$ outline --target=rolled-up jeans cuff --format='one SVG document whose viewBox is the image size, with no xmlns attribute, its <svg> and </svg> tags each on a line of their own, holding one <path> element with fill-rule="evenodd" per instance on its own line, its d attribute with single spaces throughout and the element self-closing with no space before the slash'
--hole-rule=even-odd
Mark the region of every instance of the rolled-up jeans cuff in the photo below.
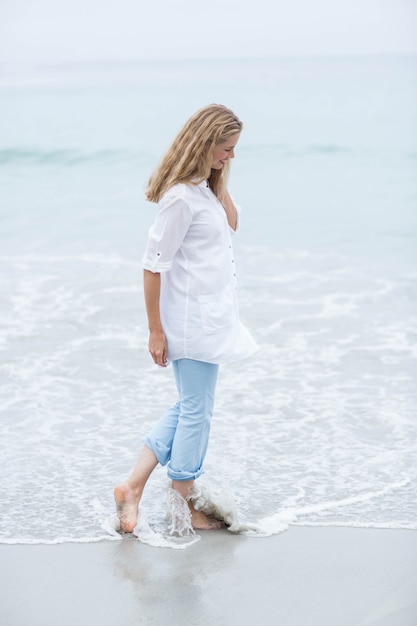
<svg viewBox="0 0 417 626">
<path fill-rule="evenodd" d="M 190 481 L 195 480 L 201 476 L 204 472 L 202 466 L 194 472 L 187 471 L 181 470 L 174 470 L 169 463 L 167 471 L 167 475 L 171 480 L 180 481 Z"/>
<path fill-rule="evenodd" d="M 149 448 L 150 448 L 157 458 L 158 462 L 161 466 L 165 466 L 168 462 L 170 458 L 171 453 L 171 449 L 166 446 L 163 442 L 157 439 L 151 439 L 147 434 L 143 439 L 143 443 Z"/>
</svg>

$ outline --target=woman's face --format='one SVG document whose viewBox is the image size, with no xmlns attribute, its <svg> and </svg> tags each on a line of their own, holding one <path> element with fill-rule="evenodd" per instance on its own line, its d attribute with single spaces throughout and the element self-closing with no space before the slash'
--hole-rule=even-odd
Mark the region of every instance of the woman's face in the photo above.
<svg viewBox="0 0 417 626">
<path fill-rule="evenodd" d="M 229 158 L 230 159 L 235 157 L 234 151 L 239 139 L 241 133 L 237 133 L 233 135 L 226 141 L 216 145 L 213 155 L 213 158 L 211 168 L 214 169 L 222 169 Z"/>
</svg>

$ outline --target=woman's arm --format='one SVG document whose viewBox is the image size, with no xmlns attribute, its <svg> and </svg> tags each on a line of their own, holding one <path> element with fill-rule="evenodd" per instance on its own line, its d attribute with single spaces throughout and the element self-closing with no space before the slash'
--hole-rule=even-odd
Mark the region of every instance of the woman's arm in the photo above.
<svg viewBox="0 0 417 626">
<path fill-rule="evenodd" d="M 160 297 L 160 273 L 154 273 L 144 269 L 144 289 L 145 301 L 147 313 L 149 330 L 150 334 L 148 347 L 154 362 L 158 365 L 166 368 L 167 362 L 167 341 L 161 324 L 159 303 Z"/>
<path fill-rule="evenodd" d="M 221 200 L 227 215 L 228 222 L 230 226 L 235 231 L 237 227 L 237 210 L 228 191 L 226 190 Z"/>
</svg>

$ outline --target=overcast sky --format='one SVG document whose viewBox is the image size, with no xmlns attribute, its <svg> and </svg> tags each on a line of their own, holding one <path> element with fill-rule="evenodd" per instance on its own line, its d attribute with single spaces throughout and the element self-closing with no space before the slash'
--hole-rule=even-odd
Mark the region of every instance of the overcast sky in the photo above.
<svg viewBox="0 0 417 626">
<path fill-rule="evenodd" d="M 184 0 L 64 0 L 0 0 L 0 61 L 95 61 L 173 58 L 228 58 L 293 55 L 407 53 L 417 53 L 417 0 L 250 0 L 211 0 L 204 2 Z"/>
</svg>

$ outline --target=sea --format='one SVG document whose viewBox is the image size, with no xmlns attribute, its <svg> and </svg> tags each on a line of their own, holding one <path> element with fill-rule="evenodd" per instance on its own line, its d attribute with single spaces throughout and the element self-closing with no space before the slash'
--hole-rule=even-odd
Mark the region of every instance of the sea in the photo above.
<svg viewBox="0 0 417 626">
<path fill-rule="evenodd" d="M 44 544 L 121 540 L 114 517 L 113 486 L 128 476 L 142 445 L 142 437 L 176 397 L 172 368 L 156 368 L 149 355 L 140 260 L 156 208 L 143 198 L 146 181 L 179 128 L 195 110 L 214 101 L 232 108 L 245 123 L 232 168 L 229 189 L 242 209 L 240 230 L 234 238 L 241 317 L 260 347 L 253 357 L 221 368 L 204 477 L 198 480 L 213 500 L 226 499 L 243 528 L 256 538 L 284 531 L 292 525 L 417 529 L 417 56 L 345 57 L 140 61 L 122 63 L 0 65 L 0 542 L 10 544 Z M 168 535 L 169 485 L 164 468 L 157 467 L 148 484 L 139 511 L 147 532 L 137 534 L 144 542 L 175 547 Z"/>
</svg>

